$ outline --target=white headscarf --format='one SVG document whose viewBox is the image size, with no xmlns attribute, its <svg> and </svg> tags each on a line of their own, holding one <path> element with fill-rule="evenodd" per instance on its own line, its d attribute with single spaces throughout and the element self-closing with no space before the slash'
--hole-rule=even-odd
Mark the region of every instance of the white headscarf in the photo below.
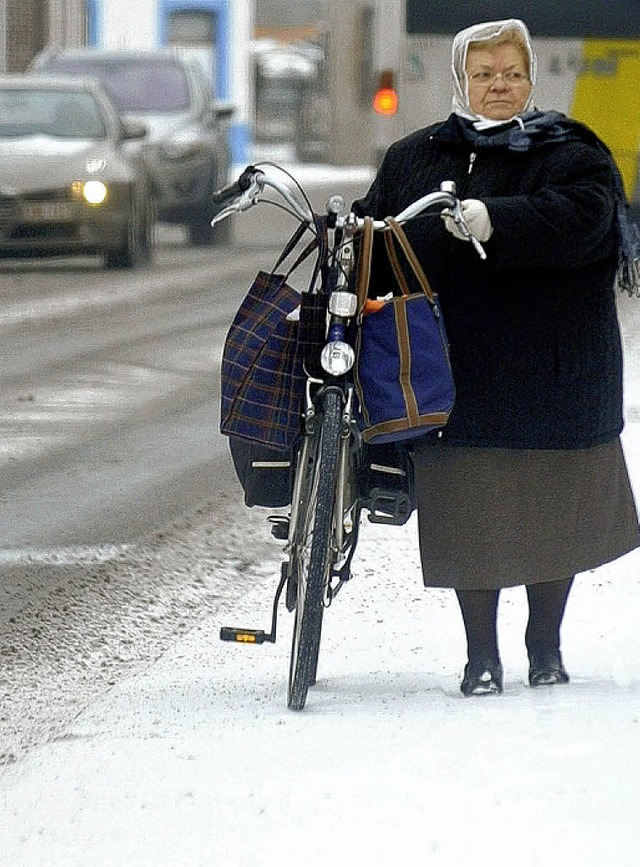
<svg viewBox="0 0 640 867">
<path fill-rule="evenodd" d="M 528 54 L 529 77 L 532 85 L 535 85 L 537 70 L 537 60 L 527 26 L 519 19 L 507 19 L 499 21 L 487 22 L 469 27 L 457 33 L 453 40 L 451 68 L 454 90 L 452 105 L 454 113 L 474 122 L 474 127 L 479 130 L 508 123 L 533 107 L 532 93 L 521 113 L 507 120 L 491 120 L 475 112 L 470 108 L 468 92 L 468 77 L 465 70 L 469 43 L 488 40 L 509 31 L 516 31 L 520 36 Z"/>
</svg>

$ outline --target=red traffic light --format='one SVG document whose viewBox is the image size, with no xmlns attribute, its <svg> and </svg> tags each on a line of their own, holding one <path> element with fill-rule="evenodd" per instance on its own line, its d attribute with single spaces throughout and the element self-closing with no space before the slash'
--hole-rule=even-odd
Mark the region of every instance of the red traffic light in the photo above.
<svg viewBox="0 0 640 867">
<path fill-rule="evenodd" d="M 397 113 L 398 107 L 398 97 L 394 85 L 394 74 L 392 70 L 384 70 L 380 74 L 378 87 L 373 98 L 373 108 L 375 112 L 381 115 L 393 115 Z"/>
<path fill-rule="evenodd" d="M 374 96 L 373 103 L 373 107 L 375 112 L 381 115 L 393 115 L 397 113 L 398 107 L 398 99 L 396 91 L 389 88 L 384 88 L 378 90 Z"/>
</svg>

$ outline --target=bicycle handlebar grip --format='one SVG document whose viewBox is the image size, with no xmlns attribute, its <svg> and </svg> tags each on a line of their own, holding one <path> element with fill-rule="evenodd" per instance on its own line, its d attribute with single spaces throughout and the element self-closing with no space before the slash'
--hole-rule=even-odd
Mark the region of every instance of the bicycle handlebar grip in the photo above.
<svg viewBox="0 0 640 867">
<path fill-rule="evenodd" d="M 242 195 L 250 186 L 254 175 L 255 175 L 258 169 L 251 165 L 246 167 L 238 179 L 213 193 L 212 200 L 214 204 L 223 206 L 229 204 Z"/>
</svg>

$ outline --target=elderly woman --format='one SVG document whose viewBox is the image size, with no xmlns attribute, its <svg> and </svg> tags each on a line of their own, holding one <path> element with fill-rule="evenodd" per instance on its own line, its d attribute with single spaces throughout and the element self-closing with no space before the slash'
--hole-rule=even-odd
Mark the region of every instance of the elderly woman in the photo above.
<svg viewBox="0 0 640 867">
<path fill-rule="evenodd" d="M 530 612 L 525 634 L 531 687 L 569 682 L 560 651 L 560 628 L 574 575 L 618 558 L 639 545 L 638 519 L 619 437 L 622 427 L 622 355 L 614 289 L 616 282 L 633 292 L 633 250 L 619 175 L 605 146 L 589 129 L 555 112 L 542 113 L 531 108 L 537 63 L 526 26 L 516 18 L 473 26 L 456 35 L 453 46 L 453 113 L 446 120 L 410 135 L 391 146 L 368 193 L 354 208 L 379 219 L 395 213 L 445 180 L 455 180 L 469 228 L 485 246 L 488 258 L 483 262 L 450 218 L 414 220 L 405 230 L 442 304 L 458 397 L 448 425 L 440 435 L 417 440 L 414 453 L 423 580 L 426 586 L 455 588 L 466 632 L 468 656 L 461 687 L 464 696 L 503 691 L 503 675 L 496 624 L 500 588 L 525 584 Z"/>
</svg>

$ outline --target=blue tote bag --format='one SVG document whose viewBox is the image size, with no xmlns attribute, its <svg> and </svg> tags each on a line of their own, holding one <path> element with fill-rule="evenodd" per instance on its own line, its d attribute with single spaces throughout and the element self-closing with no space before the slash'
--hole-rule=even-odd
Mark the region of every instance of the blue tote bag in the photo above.
<svg viewBox="0 0 640 867">
<path fill-rule="evenodd" d="M 384 232 L 386 251 L 398 286 L 388 288 L 395 293 L 391 300 L 373 305 L 367 303 L 373 241 L 372 221 L 368 217 L 361 245 L 358 281 L 358 292 L 360 316 L 356 344 L 355 384 L 359 402 L 359 423 L 365 443 L 381 443 L 412 439 L 446 425 L 454 404 L 455 390 L 444 323 L 438 300 L 403 230 L 395 220 L 387 218 L 388 229 Z M 415 276 L 421 291 L 410 293 L 398 255 L 398 250 Z"/>
</svg>

